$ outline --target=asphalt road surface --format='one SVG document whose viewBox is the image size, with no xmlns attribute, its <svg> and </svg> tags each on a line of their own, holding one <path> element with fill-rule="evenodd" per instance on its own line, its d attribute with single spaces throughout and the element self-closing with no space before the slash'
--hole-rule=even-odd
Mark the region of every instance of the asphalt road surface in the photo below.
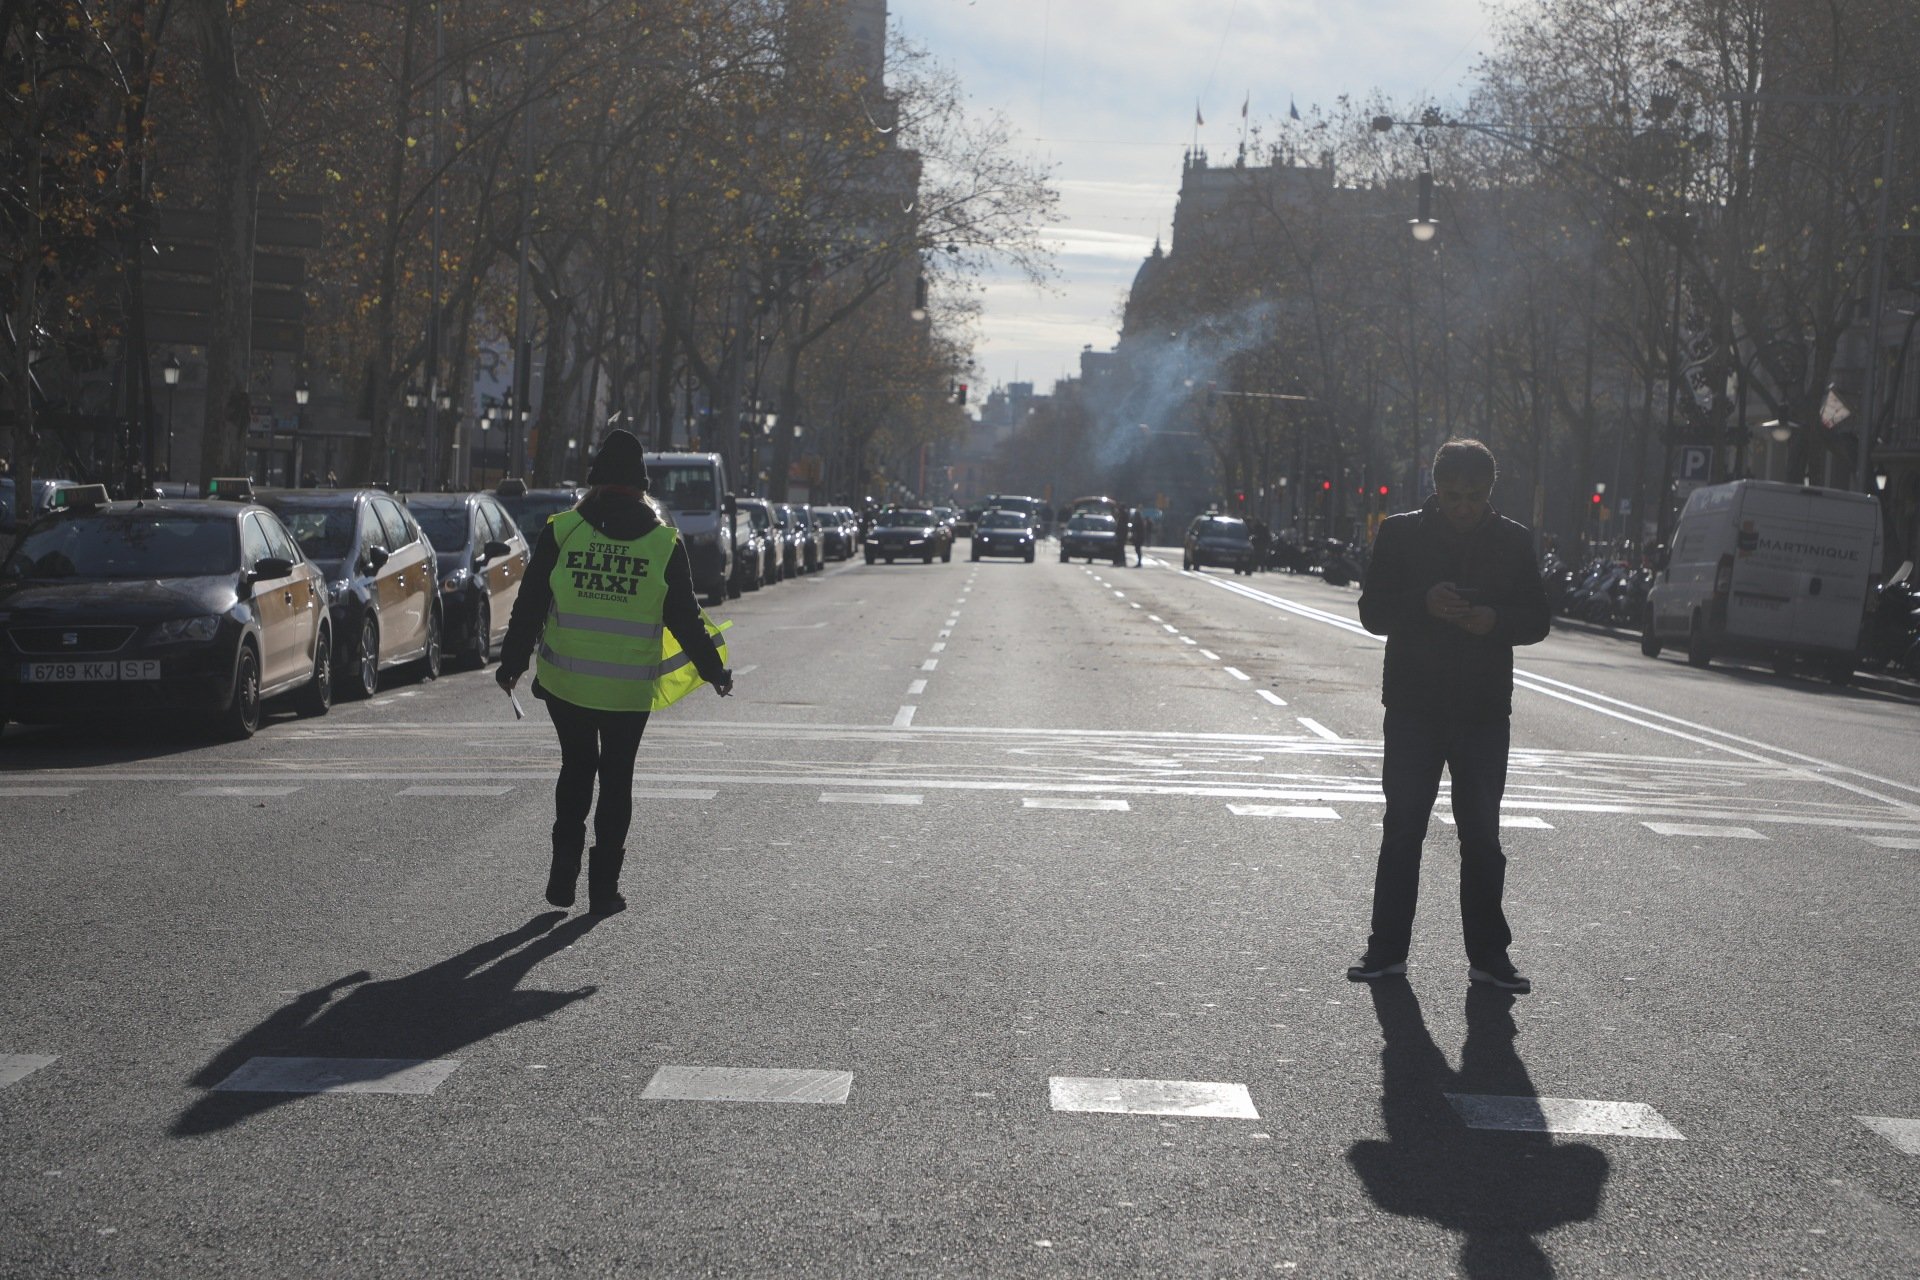
<svg viewBox="0 0 1920 1280">
<path fill-rule="evenodd" d="M 1143 568 L 963 560 L 950 564 L 842 565 L 728 605 L 736 697 L 697 695 L 655 719 L 643 744 L 623 913 L 600 921 L 541 902 L 557 745 L 537 703 L 518 724 L 487 671 L 398 685 L 315 721 L 280 714 L 249 743 L 218 745 L 150 726 L 103 735 L 8 728 L 0 761 L 0 1274 L 11 1277 L 735 1275 L 1913 1276 L 1920 1273 L 1920 1017 L 1912 986 L 1920 940 L 1920 699 L 1892 685 L 1841 689 L 1746 668 L 1696 669 L 1584 630 L 1523 651 L 1505 832 L 1516 961 L 1536 987 L 1521 999 L 1468 990 L 1448 826 L 1434 822 L 1410 980 L 1366 988 L 1343 978 L 1363 946 L 1380 812 L 1380 642 L 1357 628 L 1354 594 L 1304 577 L 1181 573 L 1164 549 Z"/>
</svg>

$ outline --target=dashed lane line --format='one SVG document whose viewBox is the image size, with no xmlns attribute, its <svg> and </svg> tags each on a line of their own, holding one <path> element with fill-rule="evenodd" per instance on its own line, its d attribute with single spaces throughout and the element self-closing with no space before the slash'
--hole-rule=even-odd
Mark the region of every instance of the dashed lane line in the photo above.
<svg viewBox="0 0 1920 1280">
<path fill-rule="evenodd" d="M 448 797 L 471 796 L 488 796 L 495 797 L 505 795 L 514 789 L 510 786 L 419 785 L 406 788 L 399 792 L 399 796 L 433 796 Z"/>
<path fill-rule="evenodd" d="M 1129 801 L 1116 799 L 1049 796 L 1045 797 L 1028 796 L 1023 798 L 1023 807 L 1031 809 L 1126 812 L 1131 808 Z"/>
<path fill-rule="evenodd" d="M 911 682 L 908 688 L 908 692 L 909 696 L 917 696 L 924 693 L 929 682 L 924 679 L 916 679 Z"/>
<path fill-rule="evenodd" d="M 1279 707 L 1284 707 L 1288 705 L 1286 701 L 1268 689 L 1256 689 L 1257 694 L 1272 705 Z"/>
<path fill-rule="evenodd" d="M 1210 661 L 1220 661 L 1219 655 L 1209 650 L 1203 648 L 1198 651 L 1203 657 Z"/>
<path fill-rule="evenodd" d="M 1315 720 L 1305 717 L 1298 717 L 1298 722 L 1311 733 L 1327 741 L 1336 742 L 1341 740 L 1339 736 Z"/>
<path fill-rule="evenodd" d="M 657 1068 L 641 1095 L 644 1100 L 764 1103 L 785 1103 L 838 1105 L 847 1103 L 853 1079 L 853 1072 L 840 1070 L 773 1069 L 669 1064 Z"/>
<path fill-rule="evenodd" d="M 918 794 L 838 792 L 829 792 L 819 795 L 819 803 L 863 804 L 887 806 L 920 806 L 923 802 L 923 796 Z"/>
<path fill-rule="evenodd" d="M 14 1054 L 0 1054 L 0 1088 L 6 1088 L 47 1067 L 57 1060 L 58 1055 Z"/>
<path fill-rule="evenodd" d="M 1072 1077 L 1049 1077 L 1049 1100 L 1052 1111 L 1069 1112 L 1245 1119 L 1260 1119 L 1246 1085 L 1234 1082 Z"/>
<path fill-rule="evenodd" d="M 1245 681 L 1249 681 L 1250 677 L 1245 673 L 1234 667 L 1228 666 L 1224 668 L 1226 673 L 1238 680 Z"/>
<path fill-rule="evenodd" d="M 1883 848 L 1902 851 L 1920 851 L 1920 839 L 1897 837 L 1884 837 L 1868 836 L 1864 838 L 1870 843 Z"/>
<path fill-rule="evenodd" d="M 0 787 L 0 799 L 11 798 L 66 798 L 80 793 L 84 788 L 78 787 Z"/>
<path fill-rule="evenodd" d="M 1337 821 L 1341 819 L 1339 812 L 1331 807 L 1294 805 L 1238 804 L 1228 804 L 1227 809 L 1236 816 L 1266 817 L 1296 819 Z"/>
<path fill-rule="evenodd" d="M 1667 836 L 1753 840 L 1765 840 L 1769 838 L 1751 827 L 1643 821 L 1643 825 L 1656 834 Z"/>
<path fill-rule="evenodd" d="M 1447 1093 L 1446 1098 L 1468 1128 L 1554 1134 L 1574 1134 L 1684 1140 L 1684 1135 L 1653 1108 L 1642 1103 L 1544 1097 L 1472 1095 Z"/>
<path fill-rule="evenodd" d="M 208 786 L 190 789 L 186 794 L 190 796 L 253 798 L 268 798 L 283 797 L 300 790 L 299 786 Z"/>
<path fill-rule="evenodd" d="M 1554 830 L 1553 825 L 1538 817 L 1502 814 L 1499 819 L 1499 826 L 1504 829 Z M 1439 813 L 1435 815 L 1443 824 L 1456 825 L 1456 817 L 1451 813 Z"/>
<path fill-rule="evenodd" d="M 892 727 L 898 729 L 910 728 L 918 706 L 910 704 L 901 706 L 893 718 Z"/>
<path fill-rule="evenodd" d="M 308 1057 L 254 1057 L 211 1088 L 216 1092 L 289 1093 L 353 1093 L 431 1095 L 461 1064 L 459 1060 L 371 1059 Z"/>
<path fill-rule="evenodd" d="M 932 658 L 928 658 L 921 665 L 921 670 L 930 672 L 936 670 L 938 665 L 938 659 Z"/>
</svg>

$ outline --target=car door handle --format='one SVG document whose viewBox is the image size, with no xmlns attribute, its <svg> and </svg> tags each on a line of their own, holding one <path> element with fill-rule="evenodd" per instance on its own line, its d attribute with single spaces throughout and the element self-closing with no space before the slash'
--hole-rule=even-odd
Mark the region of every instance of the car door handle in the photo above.
<svg viewBox="0 0 1920 1280">
<path fill-rule="evenodd" d="M 291 588 L 287 588 L 284 593 L 284 601 L 290 607 L 293 603 L 293 592 Z"/>
</svg>

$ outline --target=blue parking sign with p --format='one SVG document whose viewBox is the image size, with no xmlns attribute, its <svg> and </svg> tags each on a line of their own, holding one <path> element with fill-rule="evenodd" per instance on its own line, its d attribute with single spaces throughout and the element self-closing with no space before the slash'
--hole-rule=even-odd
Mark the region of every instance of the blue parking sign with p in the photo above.
<svg viewBox="0 0 1920 1280">
<path fill-rule="evenodd" d="M 1712 459 L 1712 449 L 1706 446 L 1683 446 L 1680 451 L 1678 478 L 1683 481 L 1706 482 L 1711 479 Z"/>
</svg>

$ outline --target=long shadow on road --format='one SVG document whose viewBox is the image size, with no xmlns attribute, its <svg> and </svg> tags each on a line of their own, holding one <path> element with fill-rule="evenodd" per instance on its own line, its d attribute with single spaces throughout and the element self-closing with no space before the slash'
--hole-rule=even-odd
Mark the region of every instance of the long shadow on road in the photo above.
<svg viewBox="0 0 1920 1280">
<path fill-rule="evenodd" d="M 209 1090 L 256 1056 L 436 1060 L 528 1021 L 540 1019 L 594 993 L 592 985 L 570 991 L 519 990 L 519 984 L 536 965 L 566 948 L 593 928 L 598 918 L 584 914 L 570 919 L 557 910 L 536 916 L 524 925 L 410 975 L 377 982 L 364 969 L 297 996 L 219 1052 L 191 1079 L 192 1084 Z M 222 1130 L 305 1095 L 297 1093 L 207 1092 L 186 1109 L 171 1126 L 173 1136 L 197 1136 Z"/>
<path fill-rule="evenodd" d="M 1477 1280 L 1530 1280 L 1554 1275 L 1553 1265 L 1536 1237 L 1564 1224 L 1590 1220 L 1597 1214 L 1611 1162 L 1592 1145 L 1557 1143 L 1547 1134 L 1467 1129 L 1449 1106 L 1446 1093 L 1519 1097 L 1538 1096 L 1517 1050 L 1512 995 L 1481 985 L 1470 987 L 1466 1005 L 1468 1027 L 1459 1072 L 1454 1072 L 1426 1028 L 1416 995 L 1406 980 L 1388 979 L 1372 984 L 1371 995 L 1384 1038 L 1382 1110 L 1388 1138 L 1354 1143 L 1347 1156 L 1375 1203 L 1387 1213 L 1425 1219 L 1462 1236 L 1461 1273 Z"/>
</svg>

